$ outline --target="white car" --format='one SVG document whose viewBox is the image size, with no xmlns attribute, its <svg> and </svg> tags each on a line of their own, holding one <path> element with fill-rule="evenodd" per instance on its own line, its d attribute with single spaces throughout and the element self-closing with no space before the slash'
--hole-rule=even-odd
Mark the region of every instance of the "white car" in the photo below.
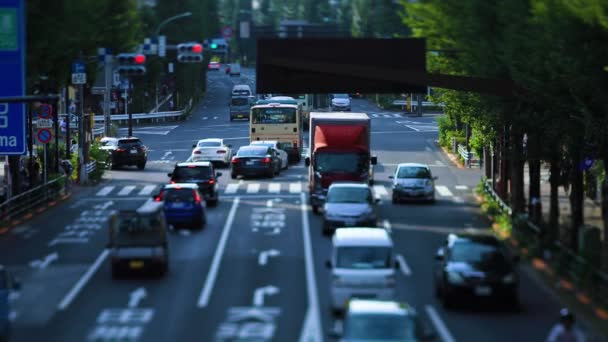
<svg viewBox="0 0 608 342">
<path fill-rule="evenodd" d="M 277 151 L 279 155 L 281 162 L 281 168 L 283 169 L 287 169 L 289 164 L 288 156 L 287 152 L 279 148 L 279 142 L 277 141 L 263 141 L 259 140 L 261 141 L 254 141 L 249 144 L 252 146 L 264 146 L 271 147 Z"/>
<path fill-rule="evenodd" d="M 229 165 L 232 157 L 232 145 L 224 143 L 223 139 L 215 138 L 211 138 L 207 139 L 198 140 L 197 144 L 193 145 L 193 149 L 191 156 L 189 160 L 196 161 L 205 161 L 220 162 L 225 165 Z"/>
</svg>

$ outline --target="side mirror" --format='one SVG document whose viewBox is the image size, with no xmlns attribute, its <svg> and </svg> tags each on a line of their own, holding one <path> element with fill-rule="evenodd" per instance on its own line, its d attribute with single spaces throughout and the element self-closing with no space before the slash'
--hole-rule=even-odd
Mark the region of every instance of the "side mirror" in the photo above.
<svg viewBox="0 0 608 342">
<path fill-rule="evenodd" d="M 373 165 L 377 165 L 377 156 L 372 156 L 371 159 L 371 164 Z"/>
<path fill-rule="evenodd" d="M 440 261 L 444 260 L 445 252 L 443 247 L 442 247 L 438 249 L 435 256 L 435 260 Z"/>
<path fill-rule="evenodd" d="M 330 260 L 326 260 L 325 264 L 326 268 L 330 269 L 332 268 L 332 264 Z"/>
<path fill-rule="evenodd" d="M 311 158 L 307 157 L 305 159 L 305 166 L 308 166 L 306 167 L 310 166 L 310 159 Z"/>
<path fill-rule="evenodd" d="M 228 144 L 226 145 L 228 148 L 232 148 L 234 146 L 232 144 Z"/>
<path fill-rule="evenodd" d="M 224 174 L 221 172 L 217 172 L 216 175 L 216 177 L 220 177 Z"/>
<path fill-rule="evenodd" d="M 192 148 L 196 148 L 197 146 L 198 145 L 194 144 L 193 143 Z"/>
<path fill-rule="evenodd" d="M 167 173 L 168 178 L 169 177 L 172 177 L 173 174 L 171 173 Z"/>
<path fill-rule="evenodd" d="M 388 177 L 390 178 L 388 179 L 392 179 L 396 178 L 392 175 Z"/>
</svg>

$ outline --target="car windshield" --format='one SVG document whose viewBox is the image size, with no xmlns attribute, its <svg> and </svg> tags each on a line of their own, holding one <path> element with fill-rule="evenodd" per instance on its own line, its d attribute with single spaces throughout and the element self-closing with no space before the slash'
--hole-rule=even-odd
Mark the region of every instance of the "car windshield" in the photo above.
<svg viewBox="0 0 608 342">
<path fill-rule="evenodd" d="M 275 145 L 274 143 L 260 142 L 253 142 L 249 145 L 254 146 L 259 146 L 270 147 L 274 147 Z"/>
<path fill-rule="evenodd" d="M 339 247 L 337 250 L 337 259 L 336 266 L 337 268 L 360 269 L 377 269 L 390 268 L 391 250 L 389 247 L 380 247 L 359 246 L 355 247 Z"/>
<path fill-rule="evenodd" d="M 346 317 L 344 328 L 344 338 L 350 341 L 369 341 L 414 342 L 418 340 L 419 331 L 417 319 L 412 316 L 384 314 L 353 314 Z"/>
<path fill-rule="evenodd" d="M 249 99 L 247 98 L 232 98 L 231 101 L 231 106 L 245 106 L 249 105 Z"/>
<path fill-rule="evenodd" d="M 269 107 L 267 108 L 252 108 L 252 124 L 296 124 L 296 109 L 291 107 Z"/>
<path fill-rule="evenodd" d="M 130 213 L 121 212 L 117 218 L 116 225 L 114 229 L 114 237 L 118 245 L 142 245 L 157 244 L 162 237 L 162 224 L 157 214 L 147 215 L 142 215 L 135 213 L 128 212 Z"/>
<path fill-rule="evenodd" d="M 100 142 L 101 146 L 115 146 L 116 141 L 114 140 L 101 140 Z"/>
<path fill-rule="evenodd" d="M 405 167 L 400 167 L 398 170 L 397 174 L 397 178 L 411 178 L 426 179 L 431 178 L 431 175 L 429 171 L 426 167 L 420 167 L 409 166 Z"/>
<path fill-rule="evenodd" d="M 346 94 L 335 94 L 332 96 L 336 99 L 347 99 L 350 97 Z"/>
<path fill-rule="evenodd" d="M 450 251 L 450 256 L 449 260 L 455 262 L 473 263 L 496 264 L 504 264 L 506 260 L 504 255 L 500 249 L 493 245 L 470 242 L 455 242 Z"/>
<path fill-rule="evenodd" d="M 262 157 L 267 155 L 267 149 L 263 148 L 253 148 L 251 149 L 240 149 L 237 154 L 237 156 L 242 157 L 254 156 L 257 157 Z"/>
<path fill-rule="evenodd" d="M 182 180 L 193 179 L 206 179 L 211 177 L 211 171 L 210 167 L 206 166 L 199 166 L 191 167 L 187 166 L 185 167 L 176 167 L 173 173 L 174 180 L 178 180 L 184 179 Z"/>
<path fill-rule="evenodd" d="M 175 188 L 171 189 L 167 189 L 163 190 L 163 194 L 162 199 L 166 202 L 191 202 L 195 200 L 195 194 L 193 189 L 186 188 L 178 189 Z"/>
<path fill-rule="evenodd" d="M 201 141 L 203 142 L 199 142 L 197 146 L 200 147 L 219 147 L 221 146 L 221 142 L 217 141 Z"/>
<path fill-rule="evenodd" d="M 359 153 L 317 153 L 315 158 L 314 169 L 319 172 L 326 173 L 360 173 L 368 170 L 369 166 L 369 160 L 365 154 Z"/>
<path fill-rule="evenodd" d="M 328 192 L 327 197 L 327 203 L 370 203 L 372 198 L 370 190 L 368 188 L 358 187 L 345 187 L 341 186 L 339 187 L 331 187 Z"/>
<path fill-rule="evenodd" d="M 233 95 L 247 95 L 245 96 L 251 95 L 251 93 L 248 89 L 242 88 L 238 88 L 240 89 L 234 89 L 232 92 Z"/>
<path fill-rule="evenodd" d="M 125 148 L 138 147 L 142 145 L 141 141 L 138 139 L 129 139 L 127 140 L 119 140 L 118 145 L 121 147 Z"/>
</svg>

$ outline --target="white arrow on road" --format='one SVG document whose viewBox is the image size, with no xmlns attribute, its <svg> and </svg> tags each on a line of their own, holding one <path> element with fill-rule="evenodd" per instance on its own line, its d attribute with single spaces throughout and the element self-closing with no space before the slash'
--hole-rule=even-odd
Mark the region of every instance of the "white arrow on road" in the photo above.
<svg viewBox="0 0 608 342">
<path fill-rule="evenodd" d="M 273 249 L 269 249 L 271 250 L 268 250 L 260 252 L 258 259 L 258 263 L 263 266 L 267 264 L 269 256 L 270 257 L 276 257 L 280 255 L 280 251 Z"/>
<path fill-rule="evenodd" d="M 48 267 L 51 262 L 58 260 L 58 252 L 54 252 L 41 259 L 34 260 L 30 262 L 30 267 L 35 268 L 44 269 Z"/>
<path fill-rule="evenodd" d="M 140 287 L 130 293 L 128 306 L 129 308 L 133 308 L 138 306 L 140 301 L 144 299 L 147 295 L 145 288 L 141 287 Z"/>
<path fill-rule="evenodd" d="M 280 290 L 276 287 L 271 285 L 268 285 L 268 286 L 257 288 L 254 293 L 253 301 L 253 305 L 257 307 L 265 305 L 264 304 L 264 297 L 267 295 L 271 296 L 272 295 L 278 294 Z"/>
<path fill-rule="evenodd" d="M 94 206 L 94 209 L 99 210 L 106 210 L 114 204 L 114 202 L 110 200 L 111 201 L 104 202 L 103 204 L 99 204 Z"/>
</svg>

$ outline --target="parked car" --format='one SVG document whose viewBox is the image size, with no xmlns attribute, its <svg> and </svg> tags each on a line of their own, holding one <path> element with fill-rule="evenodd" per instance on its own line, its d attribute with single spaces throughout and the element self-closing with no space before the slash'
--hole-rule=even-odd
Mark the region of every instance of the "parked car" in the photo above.
<svg viewBox="0 0 608 342">
<path fill-rule="evenodd" d="M 164 203 L 164 211 L 167 223 L 176 228 L 183 227 L 202 229 L 206 223 L 206 216 L 204 206 L 198 185 L 193 183 L 176 183 L 164 185 L 161 190 L 160 193 L 154 196 L 155 201 Z"/>
<path fill-rule="evenodd" d="M 416 310 L 411 306 L 405 303 L 401 303 L 394 301 L 386 301 L 363 299 L 351 299 L 346 308 L 342 327 L 332 332 L 333 337 L 340 338 L 340 342 L 380 341 L 403 342 L 411 342 L 433 340 L 436 336 L 430 329 L 423 324 Z"/>
<path fill-rule="evenodd" d="M 146 147 L 139 138 L 135 137 L 113 138 L 115 137 L 105 137 L 100 139 L 101 149 L 106 150 L 108 153 L 106 164 L 107 169 L 116 169 L 122 166 L 137 166 L 138 170 L 143 170 L 147 162 L 148 152 Z"/>
<path fill-rule="evenodd" d="M 173 171 L 168 174 L 171 183 L 194 183 L 198 185 L 199 191 L 205 199 L 207 204 L 211 206 L 216 206 L 219 200 L 218 179 L 222 174 L 221 172 L 216 172 L 212 163 L 208 161 L 195 161 L 191 162 L 184 162 L 176 164 Z"/>
<path fill-rule="evenodd" d="M 231 165 L 231 178 L 235 179 L 239 176 L 266 176 L 272 178 L 280 173 L 280 159 L 278 154 L 272 148 L 264 146 L 244 146 L 239 149 L 236 155 L 232 158 Z"/>
<path fill-rule="evenodd" d="M 349 95 L 347 94 L 333 94 L 331 97 L 331 110 L 334 111 L 351 111 L 351 99 Z"/>
<path fill-rule="evenodd" d="M 11 303 L 10 296 L 11 292 L 16 291 L 20 289 L 20 282 L 2 265 L 0 265 L 0 341 L 9 341 L 11 337 L 12 326 L 10 317 L 11 307 Z"/>
<path fill-rule="evenodd" d="M 395 300 L 396 292 L 396 269 L 399 265 L 395 258 L 392 239 L 386 229 L 376 228 L 338 228 L 335 233 L 332 240 L 332 250 L 331 259 L 326 261 L 326 265 L 331 271 L 330 296 L 332 310 L 336 313 L 342 312 L 350 299 L 357 298 L 388 300 Z"/>
<path fill-rule="evenodd" d="M 430 168 L 428 165 L 416 163 L 402 163 L 398 165 L 394 175 L 388 177 L 393 180 L 392 189 L 392 202 L 395 204 L 407 199 L 414 200 L 424 200 L 433 203 L 435 200 L 435 189 L 434 182 L 437 178 L 432 175 Z"/>
<path fill-rule="evenodd" d="M 211 61 L 213 62 L 209 62 L 208 66 L 208 70 L 211 71 L 220 71 L 221 67 L 221 64 L 219 62 Z"/>
<path fill-rule="evenodd" d="M 259 140 L 261 141 L 252 141 L 249 146 L 265 146 L 273 148 L 274 151 L 279 154 L 279 158 L 281 162 L 281 168 L 287 170 L 289 165 L 288 154 L 288 153 L 280 148 L 280 143 L 277 141 L 265 141 Z"/>
<path fill-rule="evenodd" d="M 500 299 L 514 306 L 518 306 L 518 287 L 519 279 L 516 265 L 519 259 L 518 255 L 511 254 L 505 244 L 491 234 L 477 233 L 449 234 L 444 244 L 437 251 L 435 258 L 437 262 L 435 270 L 435 292 L 447 308 L 451 307 L 459 300 L 467 301 L 474 297 Z"/>
<path fill-rule="evenodd" d="M 333 233 L 336 228 L 360 226 L 376 227 L 378 218 L 376 212 L 376 204 L 380 201 L 374 197 L 371 189 L 368 184 L 345 182 L 334 182 L 328 189 L 326 200 L 323 207 L 323 234 Z"/>
<path fill-rule="evenodd" d="M 209 138 L 200 140 L 192 146 L 193 150 L 191 156 L 194 160 L 201 161 L 205 161 L 220 162 L 225 166 L 229 165 L 232 157 L 232 151 L 231 149 L 232 145 L 224 143 L 223 139 L 215 138 Z"/>
<path fill-rule="evenodd" d="M 166 274 L 169 268 L 169 260 L 167 230 L 167 224 L 162 203 L 151 199 L 135 210 L 121 210 L 111 216 L 109 227 L 109 241 L 108 246 L 110 253 L 111 268 L 113 277 L 121 276 L 125 272 L 141 272 L 154 270 L 161 275 Z"/>
</svg>

